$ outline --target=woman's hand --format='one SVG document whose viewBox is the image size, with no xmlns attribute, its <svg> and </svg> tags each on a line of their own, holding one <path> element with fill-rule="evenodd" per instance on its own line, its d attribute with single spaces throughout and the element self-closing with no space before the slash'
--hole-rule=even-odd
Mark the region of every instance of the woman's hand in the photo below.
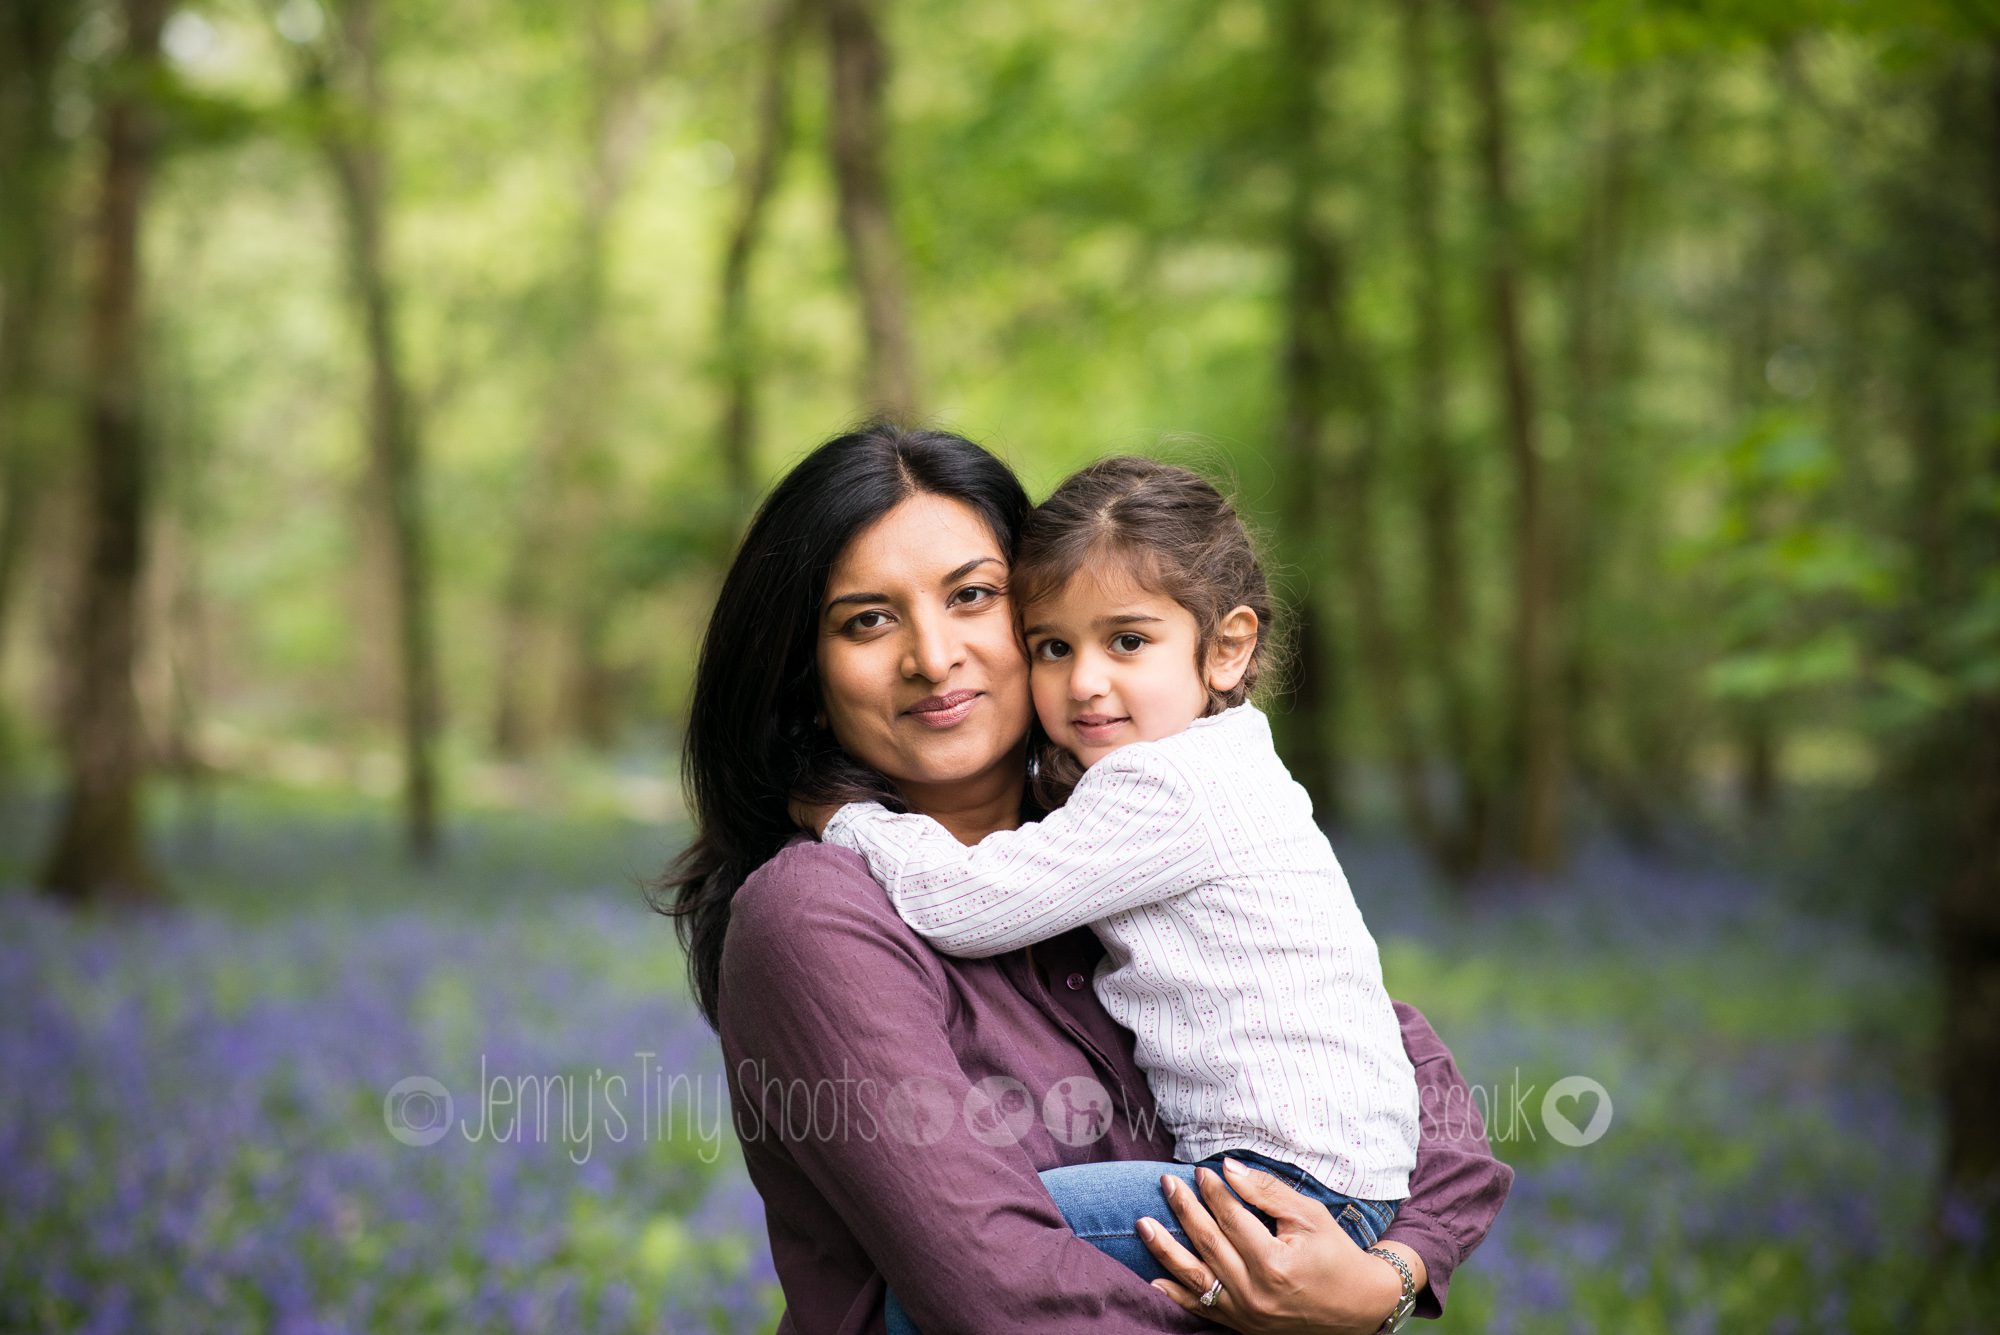
<svg viewBox="0 0 2000 1335">
<path fill-rule="evenodd" d="M 1374 1335 L 1402 1298 L 1401 1278 L 1392 1265 L 1357 1246 L 1324 1206 L 1268 1175 L 1229 1160 L 1229 1186 L 1207 1168 L 1196 1169 L 1199 1197 L 1177 1178 L 1164 1178 L 1168 1199 L 1198 1255 L 1190 1253 L 1153 1221 L 1141 1220 L 1139 1234 L 1173 1279 L 1153 1282 L 1186 1309 L 1248 1335 L 1266 1332 L 1336 1332 L 1340 1335 Z M 1276 1237 L 1230 1192 L 1230 1186 L 1277 1223 Z M 1423 1261 L 1412 1252 L 1397 1246 L 1398 1254 L 1411 1264 L 1420 1291 L 1427 1282 Z M 1199 1297 L 1218 1277 L 1224 1285 L 1212 1307 L 1201 1307 Z"/>
</svg>

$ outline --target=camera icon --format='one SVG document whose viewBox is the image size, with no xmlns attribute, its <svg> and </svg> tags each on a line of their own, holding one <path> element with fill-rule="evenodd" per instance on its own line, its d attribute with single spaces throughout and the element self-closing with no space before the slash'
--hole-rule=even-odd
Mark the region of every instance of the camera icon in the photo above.
<svg viewBox="0 0 2000 1335">
<path fill-rule="evenodd" d="M 428 1076 L 409 1076 L 391 1086 L 384 1100 L 384 1123 L 391 1136 L 404 1145 L 424 1147 L 435 1144 L 449 1132 L 453 1119 L 453 1099 L 442 1083 Z"/>
<path fill-rule="evenodd" d="M 997 1147 L 1018 1144 L 1035 1120 L 1035 1104 L 1025 1085 L 1020 1080 L 1004 1076 L 988 1076 L 971 1086 L 964 1099 L 963 1114 L 965 1125 L 975 1139 L 986 1145 Z"/>
</svg>

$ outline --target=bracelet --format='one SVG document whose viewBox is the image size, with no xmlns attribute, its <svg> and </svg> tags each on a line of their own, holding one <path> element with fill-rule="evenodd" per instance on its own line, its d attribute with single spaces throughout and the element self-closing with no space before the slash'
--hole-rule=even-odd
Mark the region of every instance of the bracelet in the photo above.
<svg viewBox="0 0 2000 1335">
<path fill-rule="evenodd" d="M 1416 1288 L 1413 1272 L 1407 1262 L 1394 1252 L 1380 1246 L 1367 1248 L 1367 1253 L 1382 1259 L 1392 1265 L 1401 1277 L 1402 1295 L 1397 1304 L 1378 1331 L 1376 1335 L 1393 1335 L 1402 1330 L 1409 1320 L 1415 1308 Z"/>
</svg>

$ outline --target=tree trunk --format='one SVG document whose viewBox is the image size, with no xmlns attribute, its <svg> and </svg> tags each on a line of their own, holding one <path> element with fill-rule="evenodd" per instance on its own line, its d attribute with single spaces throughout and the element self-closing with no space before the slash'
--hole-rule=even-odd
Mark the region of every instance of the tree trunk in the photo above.
<svg viewBox="0 0 2000 1335">
<path fill-rule="evenodd" d="M 621 61 L 603 0 L 593 0 L 586 12 L 592 92 L 574 246 L 562 286 L 568 298 L 567 343 L 561 350 L 547 399 L 549 410 L 532 449 L 501 598 L 501 628 L 493 735 L 495 750 L 507 757 L 529 752 L 536 737 L 524 695 L 534 662 L 535 630 L 565 583 L 573 589 L 602 577 L 586 557 L 595 552 L 600 529 L 589 522 L 593 494 L 614 484 L 613 465 L 598 428 L 613 375 L 604 327 L 612 233 L 645 140 L 643 96 L 665 65 L 679 31 L 678 8 L 664 2 L 655 8 L 649 32 L 630 64 Z M 587 655 L 595 612 L 582 612 L 581 602 L 608 596 L 602 588 L 570 598 L 565 617 L 572 652 Z M 565 553 L 582 553 L 586 559 L 564 561 Z"/>
<path fill-rule="evenodd" d="M 524 533 L 519 533 L 501 590 L 499 614 L 500 628 L 496 671 L 492 742 L 495 752 L 502 758 L 519 759 L 533 750 L 534 737 L 525 696 L 534 641 L 534 613 L 539 604 L 540 568 L 520 555 L 530 545 Z M 519 522 L 520 529 L 526 529 L 532 521 L 525 514 Z"/>
<path fill-rule="evenodd" d="M 169 690 L 165 711 L 164 760 L 177 788 L 182 819 L 192 847 L 206 854 L 214 850 L 216 821 L 212 767 L 200 744 L 202 706 L 212 674 L 201 551 L 204 527 L 198 512 L 187 515 L 179 533 L 184 549 L 164 613 L 164 638 L 172 647 L 166 668 Z"/>
<path fill-rule="evenodd" d="M 1287 459 L 1286 524 L 1294 559 L 1304 559 L 1328 509 L 1342 578 L 1354 606 L 1354 650 L 1340 657 L 1360 667 L 1387 735 L 1399 806 L 1420 843 L 1433 843 L 1435 822 L 1422 772 L 1399 634 L 1390 617 L 1377 547 L 1372 494 L 1382 412 L 1370 360 L 1353 333 L 1348 312 L 1347 247 L 1318 211 L 1327 127 L 1323 84 L 1333 62 L 1320 0 L 1286 0 L 1277 28 L 1282 49 L 1275 54 L 1284 90 L 1279 128 L 1290 148 L 1292 186 L 1286 224 L 1290 265 L 1284 365 Z M 1332 652 L 1316 641 L 1299 665 L 1301 673 L 1325 671 Z M 1321 478 L 1329 473 L 1333 484 L 1330 498 Z M 1324 740 L 1325 720 L 1315 720 Z"/>
<path fill-rule="evenodd" d="M 1605 598 L 1607 557 L 1618 547 L 1629 547 L 1642 526 L 1631 513 L 1630 462 L 1621 462 L 1618 447 L 1625 426 L 1624 389 L 1635 369 L 1634 326 L 1621 296 L 1633 210 L 1634 144 L 1628 109 L 1633 91 L 1614 79 L 1605 86 L 1604 134 L 1595 148 L 1572 271 L 1567 330 L 1572 470 L 1560 531 L 1565 540 L 1561 559 L 1568 626 L 1560 678 L 1567 701 L 1577 776 L 1590 785 L 1620 833 L 1632 843 L 1647 847 L 1658 840 L 1658 816 L 1676 785 L 1669 780 L 1665 755 L 1642 752 L 1636 768 L 1618 748 L 1625 724 L 1619 710 L 1651 703 L 1618 699 L 1613 688 L 1619 647 L 1597 623 Z"/>
<path fill-rule="evenodd" d="M 39 882 L 56 896 L 78 903 L 157 898 L 161 892 L 145 850 L 139 798 L 145 755 L 132 676 L 138 653 L 138 594 L 145 560 L 146 526 L 151 483 L 141 396 L 141 222 L 157 150 L 157 124 L 145 95 L 157 74 L 165 0 L 126 0 L 122 74 L 102 109 L 103 155 L 94 283 L 88 328 L 86 453 L 88 518 L 84 530 L 85 566 L 75 627 L 75 674 L 65 726 L 66 787 L 55 838 Z"/>
<path fill-rule="evenodd" d="M 803 0 L 775 0 L 760 74 L 753 144 L 742 178 L 742 191 L 721 270 L 718 337 L 725 394 L 718 445 L 739 517 L 748 517 L 755 498 L 756 375 L 757 357 L 750 324 L 749 283 L 751 264 L 762 238 L 766 212 L 793 138 L 790 89 L 792 55 L 803 13 Z"/>
<path fill-rule="evenodd" d="M 1455 881 L 1464 882 L 1476 871 L 1489 845 L 1494 779 L 1491 748 L 1484 735 L 1466 649 L 1471 628 L 1463 545 L 1463 508 L 1459 462 L 1450 447 L 1446 428 L 1448 336 L 1444 297 L 1446 280 L 1441 234 L 1432 55 L 1431 0 L 1407 0 L 1401 9 L 1402 123 L 1406 169 L 1406 212 L 1416 260 L 1412 301 L 1416 318 L 1412 426 L 1419 484 L 1419 516 L 1424 559 L 1422 640 L 1436 680 L 1444 756 L 1451 773 L 1456 800 L 1449 816 L 1438 815 L 1427 850 L 1434 865 Z"/>
<path fill-rule="evenodd" d="M 401 682 L 405 825 L 408 850 L 420 862 L 438 857 L 439 796 L 435 756 L 440 710 L 427 521 L 423 501 L 422 456 L 417 423 L 405 381 L 397 335 L 395 297 L 387 268 L 385 234 L 383 112 L 373 0 L 347 0 L 338 8 L 342 39 L 335 104 L 321 120 L 323 148 L 330 166 L 343 224 L 345 264 L 363 339 L 369 378 L 366 418 L 372 489 L 386 515 L 395 583 L 395 610 Z"/>
<path fill-rule="evenodd" d="M 1325 630 L 1326 598 L 1319 584 L 1316 534 L 1321 522 L 1321 479 L 1334 357 L 1331 330 L 1338 258 L 1316 212 L 1320 172 L 1321 113 L 1317 85 L 1330 46 L 1324 17 L 1314 0 L 1282 0 L 1276 31 L 1280 48 L 1274 53 L 1283 87 L 1277 131 L 1290 144 L 1292 189 L 1284 225 L 1289 272 L 1280 363 L 1282 414 L 1280 437 L 1284 499 L 1278 519 L 1286 560 L 1303 568 L 1304 580 L 1294 613 L 1289 720 L 1281 733 L 1288 767 L 1311 797 L 1316 814 L 1323 823 L 1337 823 L 1347 814 L 1339 740 L 1339 700 L 1346 680 Z"/>
<path fill-rule="evenodd" d="M 61 269 L 59 166 L 63 151 L 53 125 L 54 77 L 75 16 L 70 0 L 19 0 L 0 14 L 0 196 L 7 201 L 0 213 L 0 665 L 4 665 L 14 595 L 42 489 L 47 411 L 45 326 L 53 275 Z M 4 735 L 0 735 L 0 767 L 5 765 Z"/>
<path fill-rule="evenodd" d="M 621 687 L 619 675 L 608 659 L 607 644 L 612 612 L 610 601 L 600 596 L 582 596 L 573 622 L 574 650 L 565 682 L 566 720 L 573 733 L 591 747 L 601 751 L 609 750 L 617 741 L 618 700 Z"/>
<path fill-rule="evenodd" d="M 1779 204 L 1767 201 L 1744 271 L 1749 300 L 1742 303 L 1746 322 L 1731 370 L 1737 410 L 1747 421 L 1772 404 L 1767 367 L 1785 341 L 1784 314 L 1794 303 L 1787 269 L 1796 241 Z M 1749 700 L 1736 711 L 1733 726 L 1737 766 L 1737 793 L 1744 813 L 1753 822 L 1768 822 L 1777 810 L 1782 783 L 1783 705 L 1777 698 Z M 1789 109 L 1780 104 L 1772 136 L 1773 172 L 1767 193 L 1781 199 L 1789 182 L 1784 178 L 1794 157 Z M 1767 487 L 1752 498 L 1752 541 L 1770 541 L 1789 522 L 1779 509 L 1784 499 Z M 1928 387 L 1932 378 L 1919 374 L 1912 383 Z"/>
<path fill-rule="evenodd" d="M 1777 809 L 1780 789 L 1780 745 L 1774 709 L 1769 702 L 1759 701 L 1744 706 L 1737 722 L 1737 743 L 1739 750 L 1738 798 L 1745 812 L 1755 821 L 1767 821 Z"/>
<path fill-rule="evenodd" d="M 1956 873 L 1943 888 L 1935 923 L 1944 980 L 1943 1082 L 1945 1133 L 1944 1196 L 1948 1211 L 1969 1210 L 1982 1220 L 1986 1254 L 2000 1251 L 1994 1228 L 2000 1221 L 2000 1127 L 1991 1114 L 1991 1092 L 2000 1082 L 2000 693 L 1988 689 L 1964 711 L 1963 733 L 1953 740 L 1962 760 L 1963 848 Z M 1989 470 L 2000 480 L 2000 446 L 1993 450 Z M 2000 560 L 2000 533 L 1991 542 L 1994 560 Z"/>
<path fill-rule="evenodd" d="M 1380 412 L 1365 409 L 1350 456 L 1339 469 L 1335 487 L 1340 498 L 1334 526 L 1354 598 L 1359 657 L 1387 737 L 1397 800 L 1404 822 L 1420 848 L 1437 849 L 1445 838 L 1427 780 L 1411 695 L 1411 683 L 1400 631 L 1390 614 L 1375 522 L 1375 477 L 1379 452 Z M 1350 339 L 1345 362 L 1359 373 L 1360 359 Z"/>
<path fill-rule="evenodd" d="M 1519 776 L 1518 853 L 1527 869 L 1540 873 L 1554 872 L 1562 860 L 1566 755 L 1565 720 L 1559 697 L 1556 543 L 1537 431 L 1532 377 L 1520 304 L 1522 244 L 1513 200 L 1498 0 L 1469 0 L 1475 87 L 1480 107 L 1479 159 L 1489 221 L 1489 290 L 1504 429 L 1515 477 L 1516 524 L 1514 642 L 1512 658 L 1514 750 Z"/>
<path fill-rule="evenodd" d="M 1957 874 L 1948 880 L 1937 903 L 1936 936 L 1944 976 L 1943 1075 L 1945 1138 L 1943 1177 L 1945 1220 L 1967 1210 L 1981 1221 L 1985 1257 L 2000 1254 L 2000 1125 L 1991 1114 L 1991 1090 L 2000 1084 L 2000 691 L 1989 685 L 1973 691 L 1959 718 L 1946 720 L 1941 733 L 1950 740 L 1961 764 L 1940 788 L 1945 810 L 1958 809 L 1962 839 Z M 1994 307 L 2000 310 L 2000 44 L 1989 50 L 1987 172 L 1996 225 L 1989 243 Z M 1964 569 L 1986 572 L 2000 565 L 2000 521 L 1990 508 L 1970 509 Z M 1985 427 L 1980 461 L 1961 496 L 2000 485 L 2000 433 Z"/>
<path fill-rule="evenodd" d="M 887 158 L 884 104 L 888 82 L 888 57 L 879 29 L 875 0 L 823 0 L 828 26 L 831 95 L 830 140 L 839 222 L 860 304 L 864 336 L 863 390 L 873 409 L 905 421 L 917 412 L 919 400 L 904 285 L 902 247 L 893 217 L 885 167 Z"/>
</svg>

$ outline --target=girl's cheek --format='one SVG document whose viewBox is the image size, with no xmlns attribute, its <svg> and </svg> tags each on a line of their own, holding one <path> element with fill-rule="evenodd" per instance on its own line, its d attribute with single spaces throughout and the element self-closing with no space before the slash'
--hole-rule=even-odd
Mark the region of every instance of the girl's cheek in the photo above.
<svg viewBox="0 0 2000 1335">
<path fill-rule="evenodd" d="M 1052 708 L 1059 710 L 1065 691 L 1065 677 L 1058 665 L 1037 663 L 1031 670 L 1031 695 L 1038 712 L 1047 715 Z"/>
</svg>

